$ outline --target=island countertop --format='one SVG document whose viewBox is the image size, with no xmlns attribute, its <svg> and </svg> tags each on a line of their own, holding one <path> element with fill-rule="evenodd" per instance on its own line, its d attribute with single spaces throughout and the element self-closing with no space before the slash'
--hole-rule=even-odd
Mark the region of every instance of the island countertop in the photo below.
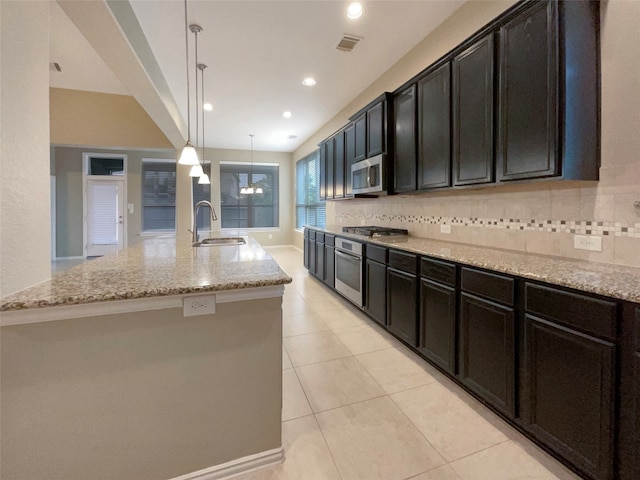
<svg viewBox="0 0 640 480">
<path fill-rule="evenodd" d="M 436 240 L 411 236 L 394 236 L 374 238 L 342 232 L 341 226 L 330 225 L 324 228 L 312 227 L 308 228 L 360 241 L 414 253 L 522 277 L 640 304 L 640 268 L 556 257 L 524 252 Z"/>
<path fill-rule="evenodd" d="M 6 296 L 0 299 L 0 312 L 6 312 L 49 307 L 88 304 L 118 300 L 130 300 L 175 295 L 214 292 L 283 285 L 293 281 L 252 237 L 244 237 L 248 243 L 244 245 L 193 247 L 188 239 L 164 238 L 147 239 L 138 245 L 124 249 L 116 253 L 89 261 L 65 271 L 54 274 L 50 280 Z"/>
</svg>

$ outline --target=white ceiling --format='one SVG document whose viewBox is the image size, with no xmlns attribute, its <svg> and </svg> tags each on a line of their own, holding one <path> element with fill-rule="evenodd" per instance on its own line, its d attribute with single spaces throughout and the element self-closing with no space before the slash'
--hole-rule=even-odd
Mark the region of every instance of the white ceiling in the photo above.
<svg viewBox="0 0 640 480">
<path fill-rule="evenodd" d="M 282 1 L 260 0 L 190 0 L 188 4 L 188 23 L 198 23 L 205 30 L 198 38 L 199 62 L 209 66 L 205 73 L 205 96 L 214 106 L 213 111 L 206 113 L 206 147 L 249 149 L 249 133 L 255 134 L 254 145 L 255 150 L 293 151 L 348 104 L 458 8 L 464 0 L 378 1 L 363 1 L 364 13 L 359 20 L 349 20 L 345 13 L 348 2 L 328 0 L 296 0 Z M 184 2 L 177 0 L 128 0 L 182 115 L 186 119 L 186 84 L 184 30 Z M 88 43 L 80 32 L 60 18 L 64 12 L 52 13 L 52 60 L 62 63 L 63 74 L 52 74 L 52 86 L 113 93 L 135 91 L 102 71 L 106 65 L 97 54 L 91 55 L 84 50 Z M 337 51 L 336 46 L 345 33 L 364 37 L 351 53 Z M 193 33 L 189 32 L 192 105 L 194 100 Z M 300 83 L 305 76 L 315 76 L 318 85 L 306 88 Z M 294 115 L 288 121 L 281 116 L 286 109 Z M 62 76 L 67 70 L 72 73 L 66 79 Z M 195 137 L 195 128 L 192 124 L 192 141 Z M 291 135 L 298 136 L 292 140 L 286 138 Z M 53 32 L 59 28 L 65 33 Z"/>
</svg>

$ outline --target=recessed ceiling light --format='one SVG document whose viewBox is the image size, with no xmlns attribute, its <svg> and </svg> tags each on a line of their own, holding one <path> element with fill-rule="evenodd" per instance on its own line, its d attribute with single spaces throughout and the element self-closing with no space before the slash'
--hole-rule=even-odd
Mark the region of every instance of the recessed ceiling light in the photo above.
<svg viewBox="0 0 640 480">
<path fill-rule="evenodd" d="M 316 85 L 316 81 L 315 79 L 311 77 L 306 77 L 302 82 L 303 85 L 306 86 L 312 86 Z"/>
<path fill-rule="evenodd" d="M 347 14 L 348 18 L 352 19 L 356 19 L 360 17 L 362 15 L 363 11 L 362 5 L 358 2 L 354 2 L 350 3 L 347 9 Z"/>
<path fill-rule="evenodd" d="M 283 117 L 287 119 L 291 118 L 292 114 L 290 111 L 286 111 L 284 112 L 283 113 Z"/>
<path fill-rule="evenodd" d="M 206 111 L 212 111 L 213 109 L 213 107 L 211 103 L 206 103 L 203 105 L 203 109 Z"/>
</svg>

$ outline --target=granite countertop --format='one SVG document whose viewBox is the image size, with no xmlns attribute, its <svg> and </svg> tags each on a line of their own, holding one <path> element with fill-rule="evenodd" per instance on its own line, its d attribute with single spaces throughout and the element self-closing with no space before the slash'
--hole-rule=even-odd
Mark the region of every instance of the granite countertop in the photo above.
<svg viewBox="0 0 640 480">
<path fill-rule="evenodd" d="M 340 226 L 328 226 L 324 228 L 308 227 L 316 230 L 338 235 L 344 237 L 441 259 L 531 279 L 623 300 L 640 303 L 640 269 L 610 264 L 569 259 L 458 243 L 435 240 L 411 236 L 370 237 L 343 233 Z"/>
<path fill-rule="evenodd" d="M 212 292 L 280 285 L 291 283 L 292 279 L 283 271 L 272 257 L 252 237 L 245 237 L 247 245 L 201 247 L 195 249 L 186 238 L 179 240 L 172 238 L 153 238 L 114 254 L 91 260 L 65 271 L 54 274 L 50 280 L 9 295 L 0 299 L 0 312 L 58 306 L 63 306 L 119 300 L 124 300 L 185 294 Z"/>
</svg>

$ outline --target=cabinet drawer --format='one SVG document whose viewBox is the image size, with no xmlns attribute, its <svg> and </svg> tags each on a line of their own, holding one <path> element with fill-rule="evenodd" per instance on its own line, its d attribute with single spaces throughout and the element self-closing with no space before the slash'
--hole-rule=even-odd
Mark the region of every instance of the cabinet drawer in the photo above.
<svg viewBox="0 0 640 480">
<path fill-rule="evenodd" d="M 389 250 L 388 265 L 393 268 L 409 273 L 416 274 L 417 272 L 417 256 L 413 254 L 405 253 L 393 250 Z"/>
<path fill-rule="evenodd" d="M 316 241 L 320 243 L 324 243 L 325 239 L 325 234 L 321 232 L 316 232 L 316 238 L 315 236 Z"/>
<path fill-rule="evenodd" d="M 325 234 L 325 238 L 324 240 L 326 245 L 332 247 L 336 246 L 335 245 L 335 235 Z"/>
<path fill-rule="evenodd" d="M 527 312 L 546 319 L 577 328 L 582 331 L 610 339 L 616 339 L 616 326 L 617 304 L 613 302 L 602 300 L 543 286 L 527 283 L 525 289 L 526 300 L 525 307 Z"/>
<path fill-rule="evenodd" d="M 367 244 L 366 249 L 366 255 L 367 259 L 369 259 L 385 264 L 387 263 L 387 249 L 383 247 L 375 246 L 376 245 Z"/>
<path fill-rule="evenodd" d="M 316 231 L 314 230 L 309 230 L 308 233 L 308 238 L 315 241 L 316 235 Z"/>
<path fill-rule="evenodd" d="M 305 238 L 309 238 L 310 234 L 310 230 L 305 228 L 304 231 L 304 236 Z"/>
<path fill-rule="evenodd" d="M 468 268 L 462 268 L 462 290 L 472 293 L 509 305 L 513 305 L 514 301 L 514 280 L 511 278 L 491 273 L 476 270 Z"/>
<path fill-rule="evenodd" d="M 456 269 L 455 265 L 450 263 L 426 258 L 422 258 L 421 263 L 421 273 L 422 277 L 428 278 L 447 285 L 455 286 L 456 280 Z"/>
</svg>

